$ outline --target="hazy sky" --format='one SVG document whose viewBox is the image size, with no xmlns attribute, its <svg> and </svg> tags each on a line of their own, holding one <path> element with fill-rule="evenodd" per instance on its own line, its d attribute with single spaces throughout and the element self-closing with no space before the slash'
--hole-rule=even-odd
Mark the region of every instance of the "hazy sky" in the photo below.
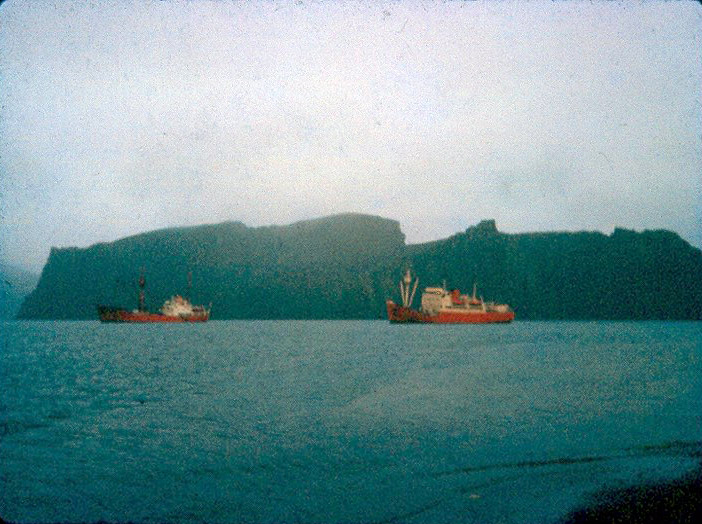
<svg viewBox="0 0 702 524">
<path fill-rule="evenodd" d="M 702 244 L 702 7 L 696 2 L 566 2 L 403 2 L 53 1 L 7 1 L 0 6 L 0 259 L 40 269 L 52 246 L 84 246 L 162 227 L 240 220 L 251 226 L 281 224 L 347 211 L 375 214 L 399 220 L 409 243 L 446 237 L 486 218 L 496 218 L 499 230 L 510 232 L 553 230 L 672 229 L 699 248 Z"/>
</svg>

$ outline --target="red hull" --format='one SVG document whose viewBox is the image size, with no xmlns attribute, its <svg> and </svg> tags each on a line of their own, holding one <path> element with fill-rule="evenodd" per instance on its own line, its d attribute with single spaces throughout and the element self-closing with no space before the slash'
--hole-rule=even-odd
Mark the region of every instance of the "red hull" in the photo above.
<svg viewBox="0 0 702 524">
<path fill-rule="evenodd" d="M 466 323 L 508 323 L 513 321 L 515 317 L 514 312 L 441 312 L 436 315 L 427 315 L 412 309 L 400 306 L 389 300 L 386 302 L 388 317 L 391 323 L 445 323 L 449 324 Z"/>
<path fill-rule="evenodd" d="M 127 311 L 127 310 L 99 306 L 98 310 L 101 322 L 130 323 L 174 323 L 197 322 L 207 322 L 209 318 L 209 312 L 185 316 L 172 316 L 156 313 Z"/>
</svg>

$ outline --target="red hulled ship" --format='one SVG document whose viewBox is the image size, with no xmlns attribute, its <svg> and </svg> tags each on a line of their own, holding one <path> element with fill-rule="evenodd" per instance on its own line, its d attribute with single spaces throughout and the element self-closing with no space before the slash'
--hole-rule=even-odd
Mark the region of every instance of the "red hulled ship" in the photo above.
<svg viewBox="0 0 702 524">
<path fill-rule="evenodd" d="M 391 300 L 386 301 L 388 317 L 391 323 L 507 323 L 513 321 L 515 317 L 514 313 L 507 304 L 497 304 L 493 302 L 487 302 L 476 296 L 476 285 L 471 296 L 462 294 L 456 289 L 449 291 L 444 287 L 427 287 L 422 295 L 420 310 L 411 309 L 411 305 L 418 285 L 418 279 L 414 281 L 414 285 L 410 293 L 411 276 L 409 269 L 400 285 L 402 305 L 398 305 Z"/>
<path fill-rule="evenodd" d="M 150 312 L 145 309 L 145 296 L 144 292 L 145 284 L 145 278 L 142 271 L 139 281 L 139 303 L 138 308 L 131 311 L 116 307 L 101 305 L 97 306 L 99 317 L 102 322 L 133 323 L 171 323 L 194 322 L 205 322 L 209 320 L 210 309 L 203 306 L 194 306 L 184 297 L 177 295 L 166 301 L 159 312 Z"/>
</svg>

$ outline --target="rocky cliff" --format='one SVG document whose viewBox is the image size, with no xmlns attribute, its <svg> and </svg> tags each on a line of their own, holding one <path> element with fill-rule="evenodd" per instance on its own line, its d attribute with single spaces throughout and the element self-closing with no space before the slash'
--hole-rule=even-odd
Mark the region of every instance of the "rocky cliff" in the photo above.
<svg viewBox="0 0 702 524">
<path fill-rule="evenodd" d="M 86 248 L 53 249 L 35 290 L 26 298 L 19 312 L 19 318 L 72 319 L 94 319 L 96 303 L 133 308 L 136 304 L 138 273 L 143 266 L 147 281 L 147 306 L 154 311 L 174 293 L 189 294 L 194 303 L 213 304 L 212 319 L 349 318 L 383 318 L 385 298 L 398 298 L 397 283 L 407 266 L 419 276 L 421 286 L 446 284 L 469 292 L 475 282 L 484 299 L 510 303 L 520 319 L 702 319 L 702 252 L 669 231 L 634 232 L 617 228 L 611 236 L 596 232 L 509 234 L 499 232 L 494 221 L 485 221 L 447 239 L 407 246 L 398 222 L 368 215 L 346 214 L 281 226 L 251 228 L 237 222 L 156 231 Z M 187 288 L 187 273 L 193 273 L 192 289 Z"/>
</svg>

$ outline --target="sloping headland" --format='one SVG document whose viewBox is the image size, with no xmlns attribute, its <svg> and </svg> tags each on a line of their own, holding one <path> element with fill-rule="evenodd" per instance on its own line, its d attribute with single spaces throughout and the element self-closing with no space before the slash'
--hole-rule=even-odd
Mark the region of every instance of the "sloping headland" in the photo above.
<svg viewBox="0 0 702 524">
<path fill-rule="evenodd" d="M 35 287 L 39 279 L 39 275 L 27 271 L 18 267 L 0 262 L 0 320 L 14 318 L 18 312 L 24 299 Z"/>
<path fill-rule="evenodd" d="M 136 306 L 138 270 L 146 269 L 147 306 L 155 310 L 174 293 L 189 294 L 194 303 L 213 303 L 212 319 L 322 319 L 383 318 L 385 298 L 397 296 L 397 281 L 407 266 L 420 277 L 420 285 L 440 285 L 444 279 L 449 287 L 470 290 L 475 282 L 483 297 L 513 305 L 518 319 L 702 319 L 702 253 L 672 232 L 615 230 L 610 236 L 598 232 L 506 234 L 498 231 L 494 221 L 486 221 L 446 239 L 408 246 L 397 221 L 362 214 L 344 214 L 282 226 L 250 227 L 238 222 L 159 230 L 85 248 L 53 248 L 35 290 L 27 296 L 18 313 L 18 319 L 93 319 L 97 303 L 128 307 Z M 187 273 L 192 272 L 192 290 L 187 290 Z"/>
</svg>

